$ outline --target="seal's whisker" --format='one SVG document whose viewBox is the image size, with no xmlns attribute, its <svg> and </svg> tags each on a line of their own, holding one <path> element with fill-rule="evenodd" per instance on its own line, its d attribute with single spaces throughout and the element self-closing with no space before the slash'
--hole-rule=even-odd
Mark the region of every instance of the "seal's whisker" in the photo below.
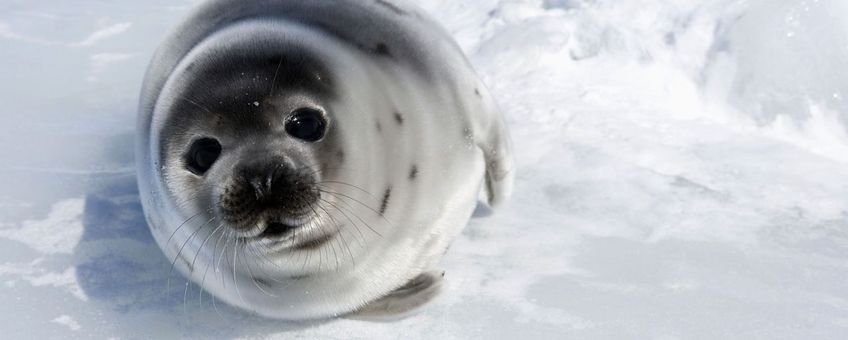
<svg viewBox="0 0 848 340">
<path fill-rule="evenodd" d="M 340 229 L 342 224 L 337 222 L 333 224 L 336 226 L 336 231 L 340 238 L 342 243 L 346 248 L 351 260 L 351 265 L 355 267 L 356 263 L 352 252 L 346 240 L 343 235 L 344 231 Z M 335 269 L 337 273 L 339 269 L 338 255 L 336 255 L 336 267 Z M 322 207 L 320 208 L 326 212 L 334 221 L 335 219 Z M 359 228 L 356 226 L 353 227 L 359 232 Z M 335 253 L 335 246 L 334 248 L 334 255 Z M 362 247 L 361 243 L 359 247 Z M 333 243 L 338 243 L 337 241 Z"/>
<path fill-rule="evenodd" d="M 227 258 L 227 263 L 229 263 L 229 259 L 226 252 L 232 239 L 231 235 L 232 231 L 227 229 L 224 246 L 222 247 L 220 257 L 219 255 L 218 261 L 216 265 L 216 272 L 221 272 L 221 283 L 224 288 L 226 288 L 226 281 L 225 272 L 220 271 L 220 266 L 225 257 Z"/>
<path fill-rule="evenodd" d="M 275 277 L 274 272 L 270 273 L 265 269 L 260 266 L 259 268 L 261 269 L 264 275 L 264 278 L 268 279 L 276 283 L 283 284 L 283 287 L 286 287 L 291 284 L 291 281 L 283 280 Z M 275 263 L 258 249 L 252 246 L 250 251 L 256 256 L 275 267 L 279 269 L 283 269 L 279 264 Z"/>
<path fill-rule="evenodd" d="M 183 100 L 207 112 L 208 113 L 213 114 L 213 112 L 204 106 L 199 104 L 196 102 L 186 97 L 179 97 L 179 99 Z"/>
<path fill-rule="evenodd" d="M 319 249 L 319 263 L 317 271 L 320 272 L 322 268 L 323 264 L 323 260 L 324 254 L 323 249 Z M 313 212 L 320 221 L 320 216 L 314 208 L 313 208 L 311 203 L 307 205 L 309 206 L 309 207 Z"/>
<path fill-rule="evenodd" d="M 261 247 L 265 250 L 268 251 L 272 250 L 266 245 L 260 244 L 255 244 L 249 243 L 246 245 L 250 246 L 250 250 L 254 253 L 261 257 L 261 259 L 265 261 L 265 262 L 278 268 L 282 268 L 276 263 L 275 263 L 266 255 L 259 249 L 256 247 Z"/>
<path fill-rule="evenodd" d="M 179 249 L 172 262 L 167 278 L 166 291 L 170 291 L 170 282 L 176 263 L 185 247 L 192 239 L 201 230 L 209 223 L 213 221 L 216 217 L 213 217 L 202 225 L 202 226 L 196 229 L 186 240 Z M 190 271 L 194 269 L 189 268 Z"/>
<path fill-rule="evenodd" d="M 382 237 L 382 234 L 375 230 L 371 225 L 366 222 L 348 205 L 347 211 L 351 213 L 355 217 L 370 230 L 375 234 L 380 237 Z M 341 213 L 349 219 L 348 215 L 338 206 L 328 201 L 322 200 L 326 203 L 329 204 L 337 209 Z M 344 202 L 343 200 L 339 199 L 339 202 Z M 388 225 L 391 227 L 393 225 Z M 338 198 L 340 197 L 335 197 Z"/>
<path fill-rule="evenodd" d="M 194 268 L 198 257 L 204 246 L 213 235 L 224 226 L 224 223 L 222 222 L 204 239 L 197 251 L 192 261 L 191 266 L 193 268 Z"/>
<path fill-rule="evenodd" d="M 380 200 L 370 192 L 358 186 L 348 183 L 340 181 L 320 181 L 320 182 L 313 183 L 319 186 L 321 186 L 327 184 L 337 184 L 342 185 L 356 189 L 364 193 L 369 196 L 376 202 Z"/>
<path fill-rule="evenodd" d="M 257 249 L 257 246 L 262 248 L 267 251 L 271 251 L 273 250 L 266 245 L 262 244 L 249 244 L 253 250 L 260 254 L 263 260 L 269 264 L 281 269 L 283 268 L 278 263 L 274 262 L 266 255 L 261 250 Z M 287 263 L 289 259 L 287 257 Z"/>
<path fill-rule="evenodd" d="M 281 55 L 272 80 L 270 86 L 270 90 L 268 96 L 272 96 L 274 91 L 277 78 L 279 74 L 279 71 L 282 65 L 283 61 L 283 56 Z"/>
<path fill-rule="evenodd" d="M 237 294 L 242 302 L 246 303 L 240 291 L 236 276 L 237 271 L 236 270 L 236 265 L 238 261 L 239 238 L 235 238 L 235 242 L 232 266 L 233 282 L 234 287 Z"/>
<path fill-rule="evenodd" d="M 210 268 L 214 262 L 214 260 L 210 262 L 208 261 L 207 261 L 203 276 L 200 284 L 201 288 L 204 287 L 205 282 Z M 203 307 L 203 294 L 204 290 L 202 289 L 200 290 L 199 299 L 199 306 Z M 214 248 L 213 250 L 213 255 L 214 253 Z"/>
<path fill-rule="evenodd" d="M 349 221 L 360 236 L 360 238 L 364 243 L 365 241 L 365 237 L 360 228 L 358 224 L 353 221 L 348 215 L 337 206 L 331 202 L 324 199 L 321 199 L 322 202 L 327 204 L 329 205 L 338 211 Z M 329 216 L 329 211 L 328 211 L 322 207 L 322 208 Z M 364 224 L 366 223 L 360 219 L 360 221 Z M 360 247 L 362 247 L 362 243 L 360 243 Z"/>
<path fill-rule="evenodd" d="M 200 192 L 194 192 L 192 196 L 187 197 L 183 200 L 175 203 L 176 207 L 181 209 L 186 207 L 189 203 L 200 200 L 202 198 Z"/>
<path fill-rule="evenodd" d="M 311 249 L 307 249 L 302 252 L 305 252 L 305 259 L 301 267 L 301 272 L 305 271 L 306 266 L 309 262 L 310 259 L 313 252 Z"/>
<path fill-rule="evenodd" d="M 204 212 L 202 211 L 190 217 L 183 222 L 174 230 L 166 241 L 165 243 L 166 245 L 170 245 L 170 243 L 173 238 L 178 231 L 187 223 L 194 218 L 202 214 Z"/>
<path fill-rule="evenodd" d="M 207 241 L 216 233 L 223 228 L 224 223 L 222 222 L 211 232 L 203 242 L 199 248 L 192 262 L 192 267 L 196 266 L 196 261 L 199 255 Z M 207 275 L 211 264 L 214 263 L 214 255 L 215 253 L 213 248 L 213 262 L 207 262 L 206 268 L 204 271 L 200 285 L 201 289 L 204 286 Z M 199 304 L 202 308 L 203 288 L 199 293 Z"/>
<path fill-rule="evenodd" d="M 250 264 L 246 261 L 245 260 L 243 255 L 241 260 L 242 264 L 244 264 L 248 271 L 248 273 L 252 282 L 254 286 L 267 296 L 277 298 L 278 296 L 267 291 L 257 282 L 256 275 L 254 274 Z M 252 249 L 250 248 L 244 248 L 247 249 Z"/>
<path fill-rule="evenodd" d="M 338 254 L 336 247 L 334 245 L 335 242 L 332 242 L 329 244 L 332 251 L 335 265 L 334 269 L 335 269 L 337 272 L 340 266 Z M 323 256 L 323 249 L 327 247 L 323 247 L 321 248 L 320 248 L 322 256 Z M 336 229 L 339 230 L 339 226 L 337 224 Z M 320 264 L 319 266 L 319 272 L 320 270 Z M 329 268 L 329 263 L 328 266 Z"/>
<path fill-rule="evenodd" d="M 390 221 L 383 216 L 383 214 L 376 210 L 372 207 L 357 199 L 345 194 L 334 192 L 323 190 L 321 190 L 322 193 L 326 193 L 334 196 L 338 198 L 345 198 L 353 201 L 359 204 L 367 209 L 371 211 L 378 216 L 393 228 L 395 227 Z"/>
<path fill-rule="evenodd" d="M 190 282 L 187 281 L 185 284 L 184 294 L 183 299 L 183 313 L 184 317 L 188 315 L 187 310 L 187 298 L 190 285 Z"/>
<path fill-rule="evenodd" d="M 221 254 L 218 258 L 217 265 L 215 260 L 215 256 L 216 252 L 213 248 L 213 258 L 212 263 L 215 274 L 219 273 L 219 268 L 220 262 L 225 248 L 221 250 Z M 216 302 L 217 298 L 213 294 L 209 294 L 212 298 L 213 309 L 215 310 L 217 315 L 223 320 L 225 319 L 219 310 Z M 216 249 L 220 241 L 230 232 L 226 230 L 220 234 L 219 238 L 216 242 Z M 225 243 L 225 247 L 229 242 L 229 238 Z M 221 274 L 222 280 L 223 283 L 223 274 Z"/>
<path fill-rule="evenodd" d="M 335 220 L 332 215 L 331 215 L 322 207 L 318 204 L 319 209 L 323 210 L 328 218 L 331 220 L 331 224 L 335 225 L 337 232 L 340 232 L 341 228 L 339 222 Z M 310 203 L 309 206 L 313 213 L 317 216 L 320 221 L 324 218 L 314 208 L 312 203 Z M 336 251 L 335 247 L 333 247 L 333 251 L 336 265 L 335 270 L 338 271 L 339 265 L 338 255 Z M 320 225 L 324 225 L 323 221 Z M 319 265 L 319 272 L 320 270 L 320 263 Z"/>
<path fill-rule="evenodd" d="M 223 316 L 219 310 L 217 306 L 216 300 L 217 300 L 214 294 L 210 294 L 210 295 L 212 299 L 213 308 L 222 321 L 226 321 L 226 320 Z"/>
<path fill-rule="evenodd" d="M 203 191 L 194 190 L 190 188 L 183 188 L 181 189 L 176 189 L 175 192 L 177 194 L 182 194 L 188 191 L 192 191 L 190 195 L 181 201 L 175 202 L 176 206 L 181 208 L 185 207 L 182 205 L 189 203 L 194 200 L 200 199 L 202 195 L 207 193 Z M 215 183 L 209 183 L 208 185 L 215 188 L 222 189 L 226 189 L 226 187 Z"/>
<path fill-rule="evenodd" d="M 271 261 L 267 256 L 257 249 L 252 244 L 249 249 L 253 255 L 260 258 L 269 264 L 278 268 L 284 269 L 277 264 Z M 271 275 L 266 275 L 270 273 L 263 269 L 264 275 L 265 273 L 267 278 L 277 283 L 287 283 L 284 281 L 282 281 L 276 278 Z M 260 265 L 260 269 L 262 269 L 261 267 Z"/>
<path fill-rule="evenodd" d="M 343 235 L 344 232 L 341 228 L 341 223 L 336 223 L 336 229 L 343 244 L 347 250 L 351 261 L 352 266 L 355 267 L 356 263 L 355 258 L 352 251 L 351 252 L 350 246 L 346 240 Z M 351 222 L 354 228 L 360 236 L 360 239 L 354 238 L 359 245 L 360 249 L 364 248 L 363 243 L 365 241 L 364 236 L 361 231 L 358 225 L 352 221 Z M 321 207 L 329 216 L 332 216 L 327 210 Z M 340 212 L 339 208 L 334 206 L 334 208 Z M 333 205 L 328 202 L 324 202 L 327 203 Z M 338 267 L 335 269 L 338 271 Z M 349 217 L 345 216 L 349 219 Z"/>
<path fill-rule="evenodd" d="M 344 170 L 349 171 L 353 173 L 362 172 L 361 169 L 359 169 L 348 167 L 321 167 L 320 163 L 308 164 L 302 166 L 311 170 L 311 172 L 307 174 L 311 175 L 332 170 Z M 319 180 L 318 183 L 323 182 Z M 317 184 L 316 182 L 312 184 Z"/>
<path fill-rule="evenodd" d="M 377 210 L 375 208 L 356 198 L 346 194 L 333 191 L 325 190 L 322 189 L 321 192 L 329 194 L 334 195 L 340 196 L 354 201 L 358 203 L 364 207 L 370 210 L 376 214 L 380 216 L 382 216 L 382 214 Z M 376 200 L 375 203 L 377 203 Z"/>
<path fill-rule="evenodd" d="M 320 162 L 315 162 L 317 163 L 309 164 L 304 164 L 303 167 L 308 169 L 312 171 L 307 174 L 310 175 L 314 175 L 319 173 L 323 171 L 322 170 Z M 323 170 L 328 170 L 326 169 L 325 169 Z"/>
<path fill-rule="evenodd" d="M 324 248 L 322 247 L 317 249 L 319 259 L 317 272 L 321 272 L 323 265 L 324 252 Z"/>
<path fill-rule="evenodd" d="M 183 204 L 187 203 L 193 200 L 200 199 L 202 195 L 208 194 L 207 192 L 201 191 L 194 191 L 192 196 L 190 196 L 183 200 L 176 203 L 179 206 Z M 215 188 L 225 190 L 226 187 L 212 182 L 209 186 Z M 188 188 L 184 188 L 186 189 L 176 190 L 175 193 L 182 194 L 187 191 L 192 190 Z"/>
<path fill-rule="evenodd" d="M 336 233 L 338 233 L 340 238 L 341 237 L 344 241 L 344 237 L 341 223 L 338 222 L 330 213 L 325 211 L 332 221 L 336 221 L 332 224 L 336 227 Z M 333 248 L 333 257 L 336 263 L 335 271 L 338 272 L 339 270 L 339 255 L 336 251 L 336 246 L 333 244 L 338 242 L 334 242 L 329 245 Z M 353 254 L 350 250 L 350 248 L 347 249 L 348 254 L 351 254 L 350 260 L 352 266 L 356 266 L 356 261 L 353 260 Z M 341 246 L 339 246 L 339 251 L 341 251 Z M 358 230 L 355 226 L 354 228 Z M 344 245 L 347 247 L 347 244 Z"/>
<path fill-rule="evenodd" d="M 179 188 L 174 190 L 174 194 L 182 194 L 189 191 L 193 191 L 191 193 L 193 196 L 188 197 L 184 200 L 176 202 L 176 206 L 182 204 L 192 200 L 200 198 L 201 195 L 208 194 L 208 192 L 195 190 L 191 188 Z M 220 189 L 226 189 L 226 186 L 221 185 L 216 183 L 208 183 L 209 187 Z"/>
<path fill-rule="evenodd" d="M 219 249 L 219 245 L 222 240 L 228 232 L 226 228 L 225 228 L 223 232 L 220 235 L 218 239 L 217 239 L 213 250 L 212 259 L 213 268 L 215 269 L 214 272 L 219 272 L 219 267 L 215 265 L 216 263 L 216 259 L 218 260 L 217 263 L 221 262 L 220 261 L 220 256 L 218 256 L 218 254 L 215 250 L 215 249 Z"/>
</svg>

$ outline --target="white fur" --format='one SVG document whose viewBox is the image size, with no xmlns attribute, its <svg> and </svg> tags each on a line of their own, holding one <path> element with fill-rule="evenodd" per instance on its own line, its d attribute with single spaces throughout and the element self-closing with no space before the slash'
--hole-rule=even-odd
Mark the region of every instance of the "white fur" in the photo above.
<svg viewBox="0 0 848 340">
<path fill-rule="evenodd" d="M 431 54 L 425 58 L 435 71 L 435 84 L 401 64 L 379 60 L 375 56 L 339 42 L 336 37 L 291 21 L 266 18 L 246 21 L 220 28 L 191 49 L 171 70 L 156 64 L 169 49 L 181 43 L 177 35 L 167 40 L 152 63 L 143 92 L 139 127 L 138 158 L 140 192 L 152 233 L 169 259 L 184 258 L 176 261 L 177 268 L 216 297 L 231 304 L 271 318 L 302 319 L 336 316 L 354 311 L 383 296 L 433 267 L 470 218 L 485 175 L 489 173 L 490 202 L 499 202 L 509 194 L 512 176 L 508 137 L 496 107 L 454 43 L 438 28 L 423 30 L 433 24 L 412 6 L 397 4 L 415 15 L 405 19 L 420 22 L 410 30 L 422 37 L 421 50 Z M 262 253 L 262 246 L 235 244 L 231 237 L 221 237 L 226 226 L 211 236 L 212 228 L 201 228 L 213 215 L 175 204 L 191 198 L 177 164 L 157 164 L 159 143 L 170 137 L 160 135 L 165 116 L 179 99 L 172 96 L 173 90 L 187 85 L 181 79 L 190 62 L 235 40 L 281 36 L 304 42 L 305 48 L 315 49 L 335 71 L 344 70 L 336 78 L 341 98 L 329 105 L 334 113 L 331 126 L 344 126 L 343 142 L 347 151 L 344 170 L 338 178 L 322 178 L 354 184 L 363 190 L 340 185 L 327 185 L 333 190 L 356 199 L 369 207 L 338 197 L 324 197 L 331 202 L 323 206 L 346 224 L 337 238 L 317 250 L 295 254 Z M 392 189 L 389 207 L 384 216 L 377 214 L 383 193 L 390 184 Z M 322 230 L 327 226 L 315 220 L 302 233 Z M 404 115 L 403 125 L 398 125 L 391 114 L 395 109 Z M 419 167 L 415 180 L 409 180 L 411 164 Z M 374 133 L 374 121 L 380 120 L 383 134 Z M 462 136 L 464 123 L 474 132 L 473 136 Z M 377 5 L 368 7 L 373 11 L 387 10 Z"/>
</svg>

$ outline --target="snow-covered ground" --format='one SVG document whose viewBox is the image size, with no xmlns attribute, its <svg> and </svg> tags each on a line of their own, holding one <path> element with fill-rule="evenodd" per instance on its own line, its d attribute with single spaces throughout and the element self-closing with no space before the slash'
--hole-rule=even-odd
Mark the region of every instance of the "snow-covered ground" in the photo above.
<svg viewBox="0 0 848 340">
<path fill-rule="evenodd" d="M 0 5 L 0 297 L 0 338 L 229 338 L 644 339 L 848 339 L 848 25 L 848 2 L 841 0 L 424 0 L 418 2 L 452 31 L 498 99 L 511 125 L 519 169 L 514 198 L 494 215 L 481 210 L 443 261 L 449 283 L 440 299 L 415 316 L 387 324 L 345 319 L 306 323 L 286 323 L 252 316 L 217 303 L 176 275 L 166 292 L 169 265 L 146 229 L 135 187 L 132 142 L 137 94 L 148 58 L 163 36 L 190 8 L 193 1 L 1 0 Z"/>
</svg>

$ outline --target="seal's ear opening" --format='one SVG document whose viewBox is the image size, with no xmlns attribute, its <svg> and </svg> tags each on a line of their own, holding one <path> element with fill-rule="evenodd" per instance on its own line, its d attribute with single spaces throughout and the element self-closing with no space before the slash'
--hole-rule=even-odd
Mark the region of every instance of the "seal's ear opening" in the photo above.
<svg viewBox="0 0 848 340">
<path fill-rule="evenodd" d="M 220 155 L 222 150 L 221 144 L 216 140 L 212 138 L 202 138 L 194 141 L 188 151 L 184 156 L 187 170 L 199 176 L 203 176 L 212 166 L 216 162 Z"/>
</svg>

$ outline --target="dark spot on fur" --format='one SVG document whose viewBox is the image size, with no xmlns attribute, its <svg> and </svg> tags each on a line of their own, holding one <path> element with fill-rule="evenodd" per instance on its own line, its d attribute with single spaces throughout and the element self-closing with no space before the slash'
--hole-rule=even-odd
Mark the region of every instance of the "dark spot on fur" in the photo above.
<svg viewBox="0 0 848 340">
<path fill-rule="evenodd" d="M 407 12 L 401 9 L 400 7 L 385 0 L 377 0 L 376 3 L 388 9 L 398 15 L 407 15 Z"/>
<path fill-rule="evenodd" d="M 478 95 L 476 96 L 481 97 L 481 94 L 478 88 L 476 88 L 474 89 L 475 95 Z"/>
<path fill-rule="evenodd" d="M 398 124 L 399 125 L 403 125 L 404 121 L 404 118 L 402 114 L 398 112 L 395 112 L 394 115 L 395 120 Z"/>
<path fill-rule="evenodd" d="M 413 165 L 410 172 L 409 179 L 411 180 L 415 180 L 417 177 L 419 171 L 417 167 L 417 165 Z"/>
<path fill-rule="evenodd" d="M 382 202 L 379 211 L 381 215 L 385 214 L 386 210 L 387 210 L 392 190 L 391 186 L 386 189 L 386 190 L 383 196 Z"/>
<path fill-rule="evenodd" d="M 377 121 L 376 124 L 376 128 L 378 132 L 382 132 L 382 127 L 379 121 Z"/>
<path fill-rule="evenodd" d="M 345 157 L 345 155 L 344 151 L 340 150 L 339 149 L 336 153 L 336 158 L 337 158 L 339 162 L 343 162 Z"/>
<path fill-rule="evenodd" d="M 374 53 L 375 53 L 382 56 L 391 57 L 391 52 L 386 44 L 381 42 L 382 43 L 378 43 L 374 49 Z"/>
</svg>

